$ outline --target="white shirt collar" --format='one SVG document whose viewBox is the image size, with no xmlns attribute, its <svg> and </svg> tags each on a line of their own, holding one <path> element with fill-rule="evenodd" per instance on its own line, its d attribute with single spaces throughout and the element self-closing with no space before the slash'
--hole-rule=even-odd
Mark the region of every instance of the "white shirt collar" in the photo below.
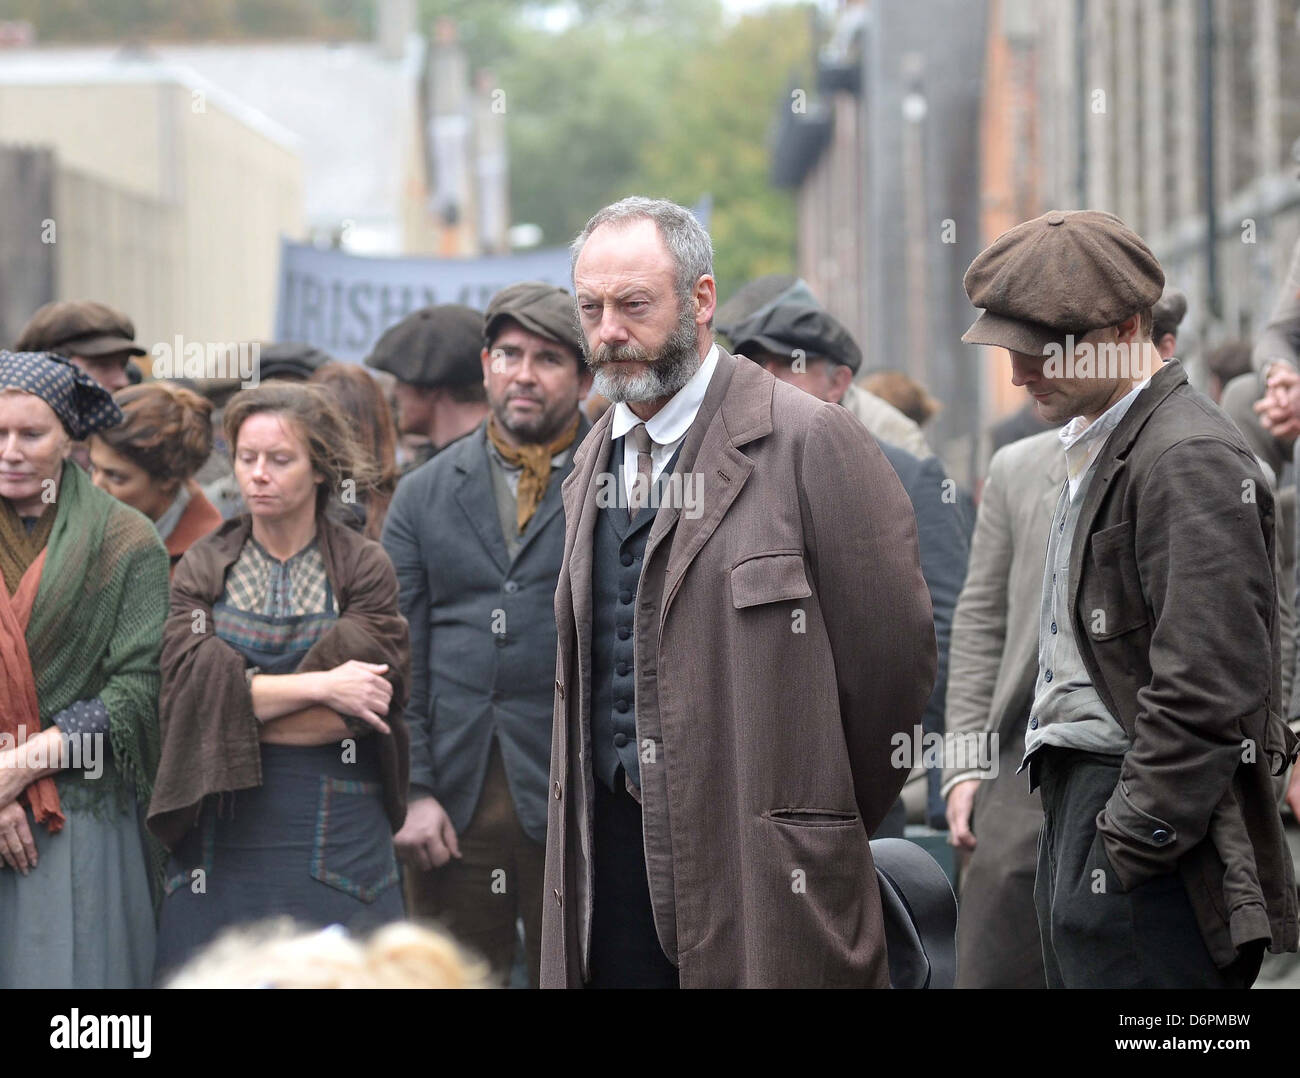
<svg viewBox="0 0 1300 1078">
<path fill-rule="evenodd" d="M 644 422 L 652 440 L 659 445 L 672 445 L 683 438 L 696 418 L 719 358 L 718 346 L 714 343 L 693 376 L 650 420 Z M 611 427 L 611 438 L 616 439 L 624 436 L 641 421 L 624 401 L 615 404 Z"/>
<path fill-rule="evenodd" d="M 1084 477 L 1100 453 L 1110 434 L 1118 425 L 1132 405 L 1138 395 L 1150 382 L 1149 378 L 1140 382 L 1092 422 L 1088 423 L 1084 416 L 1075 416 L 1059 430 L 1058 436 L 1065 451 L 1071 498 L 1075 496 Z"/>
</svg>

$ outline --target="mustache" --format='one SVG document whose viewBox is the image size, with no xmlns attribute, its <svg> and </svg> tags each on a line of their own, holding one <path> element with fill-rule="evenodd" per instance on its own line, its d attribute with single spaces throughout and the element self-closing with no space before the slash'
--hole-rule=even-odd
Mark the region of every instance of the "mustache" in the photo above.
<svg viewBox="0 0 1300 1078">
<path fill-rule="evenodd" d="M 601 344 L 589 354 L 589 365 L 598 366 L 608 363 L 633 362 L 647 363 L 651 361 L 650 353 L 643 347 L 633 344 L 613 345 Z"/>
</svg>

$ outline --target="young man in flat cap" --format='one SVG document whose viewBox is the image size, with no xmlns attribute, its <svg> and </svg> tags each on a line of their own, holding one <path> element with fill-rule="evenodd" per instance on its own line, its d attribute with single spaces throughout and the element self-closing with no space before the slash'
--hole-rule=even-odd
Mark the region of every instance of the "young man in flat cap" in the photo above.
<svg viewBox="0 0 1300 1078">
<path fill-rule="evenodd" d="M 1151 341 L 1151 309 L 1162 293 L 1163 271 L 1143 241 L 1111 214 L 1079 211 L 1050 213 L 1007 231 L 973 261 L 963 282 L 974 306 L 985 309 L 962 340 L 1008 349 L 1015 384 L 1025 386 L 1045 420 L 1068 420 L 1060 432 L 1067 473 L 1053 516 L 1043 578 L 1038 672 L 1025 741 L 1031 788 L 1040 788 L 1045 814 L 1035 893 L 1049 987 L 1247 987 L 1255 980 L 1264 946 L 1274 951 L 1297 949 L 1296 891 L 1271 780 L 1295 753 L 1296 739 L 1281 721 L 1273 499 L 1254 457 L 1229 419 L 1190 386 L 1178 360 L 1163 361 Z"/>
<path fill-rule="evenodd" d="M 22 331 L 14 346 L 16 352 L 51 351 L 62 355 L 111 393 L 130 384 L 126 367 L 133 356 L 143 356 L 146 350 L 135 342 L 135 328 L 130 318 L 106 304 L 94 301 L 59 301 L 44 305 L 36 311 Z"/>
<path fill-rule="evenodd" d="M 397 570 L 402 611 L 410 623 L 412 638 L 412 691 L 407 713 L 412 742 L 411 792 L 406 823 L 394 840 L 405 865 L 409 914 L 441 919 L 460 941 L 483 953 L 500 979 L 508 976 L 515 951 L 517 918 L 523 918 L 530 983 L 537 986 L 556 636 L 553 598 L 565 541 L 560 485 L 573 466 L 573 451 L 590 427 L 578 407 L 590 386 L 571 294 L 548 284 L 529 282 L 506 287 L 493 298 L 480 331 L 479 377 L 491 408 L 485 423 L 400 481 L 386 520 L 382 541 Z"/>
<path fill-rule="evenodd" d="M 394 392 L 399 433 L 423 441 L 404 470 L 404 474 L 426 462 L 447 445 L 478 427 L 488 414 L 480 358 L 482 342 L 482 313 L 462 305 L 446 304 L 421 308 L 384 331 L 365 362 L 367 366 L 392 374 L 397 380 Z"/>
<path fill-rule="evenodd" d="M 908 769 L 893 765 L 891 739 L 919 724 L 937 664 L 930 603 L 920 568 L 914 515 L 896 475 L 866 430 L 845 409 L 815 399 L 713 344 L 715 295 L 710 238 L 690 211 L 670 202 L 633 197 L 597 212 L 574 243 L 574 281 L 584 342 L 597 390 L 613 402 L 583 442 L 563 491 L 566 514 L 565 556 L 554 598 L 558 629 L 543 925 L 543 987 L 888 986 L 883 914 L 869 841 L 895 799 Z"/>
</svg>

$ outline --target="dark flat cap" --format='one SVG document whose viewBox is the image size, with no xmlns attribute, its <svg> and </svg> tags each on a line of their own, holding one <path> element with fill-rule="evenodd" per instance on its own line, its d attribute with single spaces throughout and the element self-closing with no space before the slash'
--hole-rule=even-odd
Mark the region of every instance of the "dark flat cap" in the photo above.
<svg viewBox="0 0 1300 1078">
<path fill-rule="evenodd" d="M 144 355 L 147 350 L 135 343 L 135 327 L 128 317 L 105 304 L 95 301 L 57 301 L 45 305 L 37 310 L 22 331 L 15 345 L 15 352 L 55 352 L 62 355 L 92 358 L 117 353 Z"/>
<path fill-rule="evenodd" d="M 297 342 L 276 342 L 260 346 L 258 374 L 259 380 L 286 379 L 308 380 L 321 367 L 334 359 L 329 354 L 311 345 Z"/>
<path fill-rule="evenodd" d="M 804 280 L 792 274 L 773 274 L 757 278 L 745 283 L 722 304 L 716 310 L 714 319 L 716 330 L 734 341 L 734 332 L 737 327 L 762 312 L 780 303 L 790 302 L 809 307 L 819 307 L 819 303 Z"/>
<path fill-rule="evenodd" d="M 576 305 L 573 295 L 564 289 L 541 282 L 523 282 L 505 287 L 493 297 L 487 308 L 484 329 L 485 343 L 489 347 L 505 321 L 512 320 L 529 332 L 565 346 L 575 352 L 581 361 L 583 356 L 583 338 L 577 322 Z"/>
<path fill-rule="evenodd" d="M 367 366 L 390 373 L 402 382 L 425 386 L 465 385 L 483 381 L 483 373 L 480 358 L 483 335 L 483 314 L 467 306 L 444 304 L 419 309 L 385 331 L 365 361 Z"/>
<path fill-rule="evenodd" d="M 735 351 L 748 356 L 760 351 L 794 359 L 797 349 L 806 359 L 824 358 L 849 367 L 855 374 L 862 365 L 862 351 L 847 330 L 826 309 L 792 299 L 770 304 L 733 328 L 729 334 Z"/>
<path fill-rule="evenodd" d="M 1114 215 L 1097 211 L 1053 211 L 1009 229 L 974 259 L 962 282 L 973 305 L 985 310 L 961 338 L 966 343 L 990 345 L 1035 355 L 1067 334 L 1080 335 L 1094 329 L 1115 325 L 1139 311 L 1153 307 L 1161 295 L 1165 277 L 1157 259 L 1143 241 Z"/>
</svg>

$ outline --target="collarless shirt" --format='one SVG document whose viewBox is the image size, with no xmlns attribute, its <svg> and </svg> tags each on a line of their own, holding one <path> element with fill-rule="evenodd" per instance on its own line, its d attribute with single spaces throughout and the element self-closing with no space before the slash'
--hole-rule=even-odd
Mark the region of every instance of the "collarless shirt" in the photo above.
<svg viewBox="0 0 1300 1078">
<path fill-rule="evenodd" d="M 644 424 L 653 443 L 651 451 L 652 467 L 651 484 L 655 482 L 682 442 L 698 414 L 719 359 L 718 346 L 714 343 L 704 358 L 699 368 L 687 383 L 652 417 Z M 637 450 L 632 440 L 624 436 L 642 421 L 624 401 L 615 404 L 611 427 L 611 439 L 623 439 L 623 456 L 622 475 L 624 496 L 629 499 L 637 476 Z"/>
<path fill-rule="evenodd" d="M 1140 382 L 1128 393 L 1089 425 L 1083 416 L 1075 417 L 1062 427 L 1058 433 L 1067 460 L 1067 473 L 1071 499 L 1076 498 L 1084 477 L 1090 469 L 1110 435 L 1129 410 L 1139 394 L 1149 383 L 1150 378 Z"/>
<path fill-rule="evenodd" d="M 1123 728 L 1102 702 L 1082 660 L 1069 604 L 1070 586 L 1069 577 L 1070 555 L 1084 495 L 1091 481 L 1094 464 L 1111 434 L 1148 382 L 1144 380 L 1090 424 L 1076 416 L 1058 433 L 1066 455 L 1068 476 L 1052 519 L 1045 565 L 1040 616 L 1038 676 L 1026 736 L 1022 768 L 1034 752 L 1046 745 L 1110 755 L 1124 754 L 1131 744 Z"/>
</svg>

